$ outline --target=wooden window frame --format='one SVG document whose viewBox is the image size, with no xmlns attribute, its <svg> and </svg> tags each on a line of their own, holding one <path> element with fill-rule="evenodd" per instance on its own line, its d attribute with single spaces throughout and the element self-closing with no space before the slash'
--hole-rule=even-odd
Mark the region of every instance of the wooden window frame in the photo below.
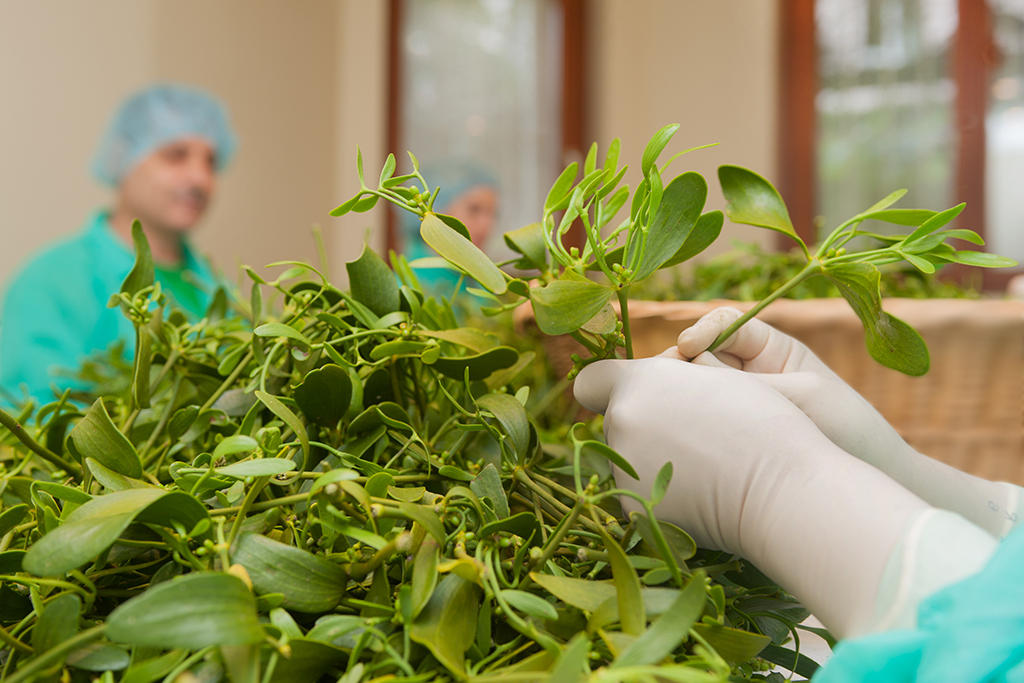
<svg viewBox="0 0 1024 683">
<path fill-rule="evenodd" d="M 815 100 L 818 87 L 817 65 L 818 61 L 814 10 L 815 0 L 779 0 L 780 23 L 779 156 L 780 190 L 785 198 L 798 233 L 808 244 L 817 241 L 815 215 L 817 188 L 816 144 L 817 138 Z M 989 77 L 998 60 L 988 3 L 983 0 L 958 0 L 959 21 L 952 49 L 951 69 L 956 91 L 954 108 L 957 133 L 954 190 L 956 200 L 968 203 L 960 219 L 986 238 L 985 191 L 986 144 L 985 122 L 988 104 Z M 1009 279 L 1024 269 L 977 269 L 953 264 L 943 269 L 944 276 L 963 281 L 976 280 L 980 270 L 983 290 L 1004 290 Z M 779 246 L 790 247 L 784 236 L 780 236 Z"/>
<path fill-rule="evenodd" d="M 560 112 L 560 147 L 555 165 L 560 168 L 570 159 L 582 158 L 587 133 L 585 109 L 585 28 L 587 17 L 585 0 L 557 0 L 562 15 L 562 76 Z M 402 69 L 401 38 L 405 21 L 404 0 L 389 0 L 388 35 L 386 150 L 397 153 L 402 146 L 401 115 L 403 103 L 402 83 L 404 75 Z M 386 214 L 385 235 L 385 248 L 398 251 L 401 247 L 394 212 L 390 211 Z M 576 229 L 569 232 L 566 241 L 581 246 L 583 239 L 582 230 Z"/>
</svg>

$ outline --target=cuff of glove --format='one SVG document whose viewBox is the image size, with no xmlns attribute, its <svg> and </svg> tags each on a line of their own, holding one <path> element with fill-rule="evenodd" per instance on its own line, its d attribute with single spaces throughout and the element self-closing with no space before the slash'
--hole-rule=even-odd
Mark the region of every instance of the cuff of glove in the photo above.
<svg viewBox="0 0 1024 683">
<path fill-rule="evenodd" d="M 909 525 L 907 531 L 890 556 L 880 583 L 872 619 L 859 632 L 864 634 L 912 627 L 916 626 L 918 605 L 926 598 L 946 586 L 964 579 L 982 569 L 996 549 L 998 542 L 994 537 L 957 514 L 944 510 L 934 508 L 923 512 Z"/>
</svg>

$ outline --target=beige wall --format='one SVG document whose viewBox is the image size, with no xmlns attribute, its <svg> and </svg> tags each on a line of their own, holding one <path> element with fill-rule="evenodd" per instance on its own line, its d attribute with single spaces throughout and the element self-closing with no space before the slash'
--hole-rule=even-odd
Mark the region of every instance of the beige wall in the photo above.
<svg viewBox="0 0 1024 683">
<path fill-rule="evenodd" d="M 654 131 L 669 123 L 681 123 L 668 151 L 717 142 L 717 147 L 692 153 L 676 162 L 675 171 L 695 170 L 703 174 L 709 182 L 709 209 L 722 209 L 724 204 L 717 180 L 717 166 L 727 163 L 744 165 L 772 179 L 778 166 L 776 143 L 777 43 L 777 2 L 767 0 L 590 0 L 587 5 L 590 14 L 588 56 L 588 113 L 591 136 L 604 148 L 616 136 L 623 140 L 623 158 L 636 168 L 645 144 Z M 727 248 L 732 238 L 771 244 L 770 232 L 727 223 L 720 240 L 707 252 L 708 256 Z M 637 176 L 628 181 L 635 187 Z"/>
<path fill-rule="evenodd" d="M 237 156 L 221 177 L 221 186 L 212 208 L 195 239 L 229 278 L 235 281 L 239 262 L 260 266 L 279 259 L 316 259 L 311 229 L 316 222 L 329 229 L 327 211 L 341 201 L 334 174 L 341 101 L 336 96 L 339 72 L 336 35 L 339 14 L 355 2 L 309 2 L 297 12 L 294 4 L 269 0 L 112 0 L 24 2 L 0 0 L 0 82 L 5 90 L 0 116 L 0 281 L 5 281 L 28 253 L 81 225 L 90 211 L 109 201 L 110 193 L 88 176 L 88 163 L 109 116 L 126 93 L 157 80 L 190 82 L 215 92 L 225 101 L 240 140 Z"/>
</svg>

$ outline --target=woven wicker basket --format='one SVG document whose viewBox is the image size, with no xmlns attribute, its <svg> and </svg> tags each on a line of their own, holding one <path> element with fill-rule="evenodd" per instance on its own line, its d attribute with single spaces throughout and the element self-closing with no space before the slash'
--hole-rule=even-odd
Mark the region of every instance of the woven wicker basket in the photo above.
<svg viewBox="0 0 1024 683">
<path fill-rule="evenodd" d="M 931 369 L 925 376 L 914 378 L 883 367 L 869 357 L 864 344 L 861 324 L 843 299 L 777 300 L 758 315 L 761 319 L 806 343 L 817 355 L 866 398 L 888 419 L 907 441 L 921 451 L 961 469 L 986 478 L 1024 484 L 1024 301 L 940 299 L 886 299 L 884 309 L 914 326 L 926 340 L 931 354 Z M 639 357 L 654 355 L 675 344 L 678 333 L 714 307 L 725 305 L 746 309 L 753 305 L 748 302 L 717 301 L 703 302 L 636 302 L 629 304 L 635 354 Z M 549 351 L 557 366 L 565 364 L 574 342 L 568 337 L 550 339 Z"/>
</svg>

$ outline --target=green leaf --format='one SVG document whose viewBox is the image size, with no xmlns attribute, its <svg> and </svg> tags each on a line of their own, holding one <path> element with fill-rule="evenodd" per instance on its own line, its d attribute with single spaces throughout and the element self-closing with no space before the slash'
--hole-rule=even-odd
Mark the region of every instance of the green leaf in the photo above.
<svg viewBox="0 0 1024 683">
<path fill-rule="evenodd" d="M 150 248 L 140 221 L 134 220 L 131 227 L 132 238 L 135 254 L 135 262 L 133 267 L 122 283 L 120 292 L 125 294 L 134 295 L 141 290 L 154 284 L 155 269 Z"/>
<path fill-rule="evenodd" d="M 752 171 L 738 166 L 725 165 L 719 167 L 718 172 L 721 185 L 727 202 L 726 215 L 734 222 L 762 227 L 780 232 L 790 237 L 806 248 L 803 241 L 796 232 L 793 226 L 785 204 L 775 187 L 763 177 Z"/>
<path fill-rule="evenodd" d="M 917 240 L 922 238 L 932 233 L 946 225 L 956 218 L 963 210 L 966 206 L 965 202 L 944 211 L 938 213 L 930 217 L 922 223 L 909 235 L 904 239 L 902 244 L 908 246 Z"/>
<path fill-rule="evenodd" d="M 0 515 L 0 539 L 12 529 L 22 522 L 29 510 L 28 504 L 18 504 L 5 509 Z"/>
<path fill-rule="evenodd" d="M 610 536 L 602 530 L 601 535 L 608 554 L 616 589 L 619 617 L 622 632 L 631 635 L 640 635 L 646 627 L 646 619 L 640 580 L 622 547 Z"/>
<path fill-rule="evenodd" d="M 593 613 L 607 600 L 616 596 L 616 585 L 610 581 L 594 581 L 565 576 L 558 576 L 534 572 L 530 572 L 530 578 L 536 583 L 560 600 L 578 609 Z"/>
<path fill-rule="evenodd" d="M 584 161 L 584 177 L 591 173 L 596 169 L 596 162 L 598 146 L 596 142 L 593 142 L 590 147 Z"/>
<path fill-rule="evenodd" d="M 1018 265 L 1018 262 L 1012 259 L 985 252 L 966 250 L 958 250 L 953 255 L 945 256 L 940 256 L 942 259 L 977 267 L 996 268 L 1013 267 Z"/>
<path fill-rule="evenodd" d="M 716 624 L 697 623 L 692 629 L 708 642 L 723 659 L 732 664 L 746 662 L 759 654 L 771 641 L 770 637 Z"/>
<path fill-rule="evenodd" d="M 397 339 L 390 341 L 380 343 L 371 350 L 370 355 L 371 360 L 379 360 L 396 356 L 401 356 L 420 355 L 426 349 L 430 347 L 429 343 L 404 339 Z"/>
<path fill-rule="evenodd" d="M 51 577 L 60 576 L 92 559 L 115 542 L 133 520 L 149 507 L 164 497 L 174 495 L 179 497 L 171 500 L 193 499 L 185 493 L 172 493 L 160 488 L 132 488 L 96 497 L 73 511 L 61 525 L 37 541 L 28 551 L 23 563 L 26 570 L 36 576 Z M 187 511 L 178 517 L 188 518 L 195 514 Z M 152 514 L 162 516 L 162 511 L 158 509 Z"/>
<path fill-rule="evenodd" d="M 256 327 L 253 332 L 256 336 L 263 337 L 286 337 L 299 343 L 303 347 L 308 349 L 311 345 L 310 340 L 300 332 L 292 327 L 283 323 L 275 322 L 271 322 Z"/>
<path fill-rule="evenodd" d="M 567 334 L 578 330 L 597 314 L 611 298 L 612 290 L 604 285 L 585 279 L 558 279 L 544 286 L 530 289 L 530 297 L 538 326 L 545 334 L 552 335 Z"/>
<path fill-rule="evenodd" d="M 556 180 L 549 191 L 544 203 L 544 209 L 545 213 L 565 208 L 564 203 L 571 194 L 573 182 L 575 181 L 578 171 L 578 162 L 571 162 L 563 171 Z"/>
<path fill-rule="evenodd" d="M 803 653 L 798 654 L 790 649 L 768 644 L 759 654 L 760 658 L 766 659 L 810 680 L 821 666 Z"/>
<path fill-rule="evenodd" d="M 345 572 L 336 564 L 304 550 L 272 540 L 259 534 L 246 534 L 240 538 L 232 556 L 233 561 L 245 567 L 255 588 L 262 593 L 281 593 L 284 597 L 283 607 L 301 612 L 316 613 L 327 612 L 335 607 L 344 595 L 348 578 Z"/>
<path fill-rule="evenodd" d="M 45 603 L 42 613 L 33 629 L 31 641 L 33 648 L 37 654 L 41 654 L 59 645 L 72 637 L 78 632 L 81 609 L 81 599 L 76 593 L 64 593 Z"/>
<path fill-rule="evenodd" d="M 866 214 L 882 211 L 898 201 L 907 194 L 907 189 L 897 189 L 861 213 Z"/>
<path fill-rule="evenodd" d="M 259 444 L 256 440 L 249 436 L 239 434 L 227 437 L 218 443 L 213 452 L 212 456 L 212 460 L 216 462 L 229 455 L 251 452 L 259 449 Z"/>
<path fill-rule="evenodd" d="M 222 467 L 217 467 L 213 470 L 219 475 L 241 479 L 260 476 L 272 476 L 295 470 L 296 462 L 286 458 L 258 458 L 238 462 Z"/>
<path fill-rule="evenodd" d="M 168 424 L 168 433 L 171 438 L 175 440 L 180 439 L 188 430 L 191 427 L 199 413 L 199 406 L 195 405 L 190 405 L 176 410 Z"/>
<path fill-rule="evenodd" d="M 532 223 L 515 230 L 504 233 L 504 240 L 507 246 L 524 257 L 520 262 L 520 267 L 524 269 L 529 268 L 544 270 L 547 266 L 547 248 L 541 223 Z"/>
<path fill-rule="evenodd" d="M 603 335 L 613 333 L 618 322 L 618 318 L 613 307 L 607 302 L 604 307 L 580 328 L 595 335 Z"/>
<path fill-rule="evenodd" d="M 697 548 L 695 542 L 689 534 L 677 526 L 662 520 L 658 520 L 658 525 L 678 566 L 685 567 L 686 561 L 694 556 Z M 634 512 L 630 516 L 643 540 L 652 550 L 657 551 L 657 545 L 650 519 L 644 514 Z"/>
<path fill-rule="evenodd" d="M 126 672 L 119 683 L 152 683 L 170 673 L 186 657 L 187 653 L 181 650 L 173 650 L 160 656 L 134 663 Z"/>
<path fill-rule="evenodd" d="M 349 278 L 352 297 L 372 311 L 378 317 L 400 309 L 400 300 L 399 285 L 393 272 L 379 255 L 365 243 L 363 250 L 358 260 L 346 263 L 346 270 Z"/>
<path fill-rule="evenodd" d="M 477 353 L 483 353 L 495 347 L 499 342 L 497 337 L 477 329 L 464 327 L 451 329 L 437 330 L 419 330 L 420 335 L 441 340 L 467 348 Z"/>
<path fill-rule="evenodd" d="M 496 294 L 504 293 L 507 287 L 505 275 L 491 260 L 488 256 L 468 239 L 447 225 L 434 214 L 429 213 L 424 216 L 421 226 L 421 235 L 424 241 L 441 256 L 458 267 L 488 290 Z"/>
<path fill-rule="evenodd" d="M 522 404 L 511 394 L 494 392 L 476 399 L 477 406 L 493 414 L 511 440 L 514 452 L 521 462 L 526 456 L 530 438 L 529 424 L 526 412 Z"/>
<path fill-rule="evenodd" d="M 321 426 L 332 427 L 346 414 L 351 404 L 352 396 L 352 381 L 345 369 L 335 364 L 327 364 L 322 367 L 309 372 L 294 392 L 295 401 L 307 418 Z"/>
<path fill-rule="evenodd" d="M 470 380 L 480 380 L 486 378 L 496 371 L 513 366 L 519 358 L 519 354 L 515 349 L 505 346 L 499 346 L 480 354 L 469 356 L 441 356 L 431 366 L 443 374 L 462 381 L 468 368 Z"/>
<path fill-rule="evenodd" d="M 578 448 L 580 453 L 588 452 L 608 460 L 631 477 L 634 479 L 639 479 L 638 475 L 632 465 L 616 451 L 602 442 L 594 440 L 586 440 L 580 441 L 575 438 L 575 429 L 570 431 L 570 436 L 573 442 L 575 448 Z"/>
<path fill-rule="evenodd" d="M 437 542 L 432 537 L 425 537 L 417 552 L 414 561 L 411 588 L 411 618 L 415 619 L 425 607 L 437 584 L 438 576 L 439 551 Z"/>
<path fill-rule="evenodd" d="M 882 310 L 880 295 L 880 273 L 874 265 L 860 263 L 844 263 L 828 267 L 824 273 L 834 283 L 860 319 L 865 329 L 865 342 L 870 355 L 884 366 L 898 370 L 912 376 L 919 376 L 927 372 L 930 363 L 927 346 L 921 337 L 911 326 Z"/>
<path fill-rule="evenodd" d="M 454 480 L 467 482 L 472 481 L 473 475 L 457 467 L 450 465 L 443 465 L 438 468 L 438 474 L 443 477 Z"/>
<path fill-rule="evenodd" d="M 444 544 L 446 535 L 442 521 L 434 510 L 432 506 L 427 506 L 404 502 L 399 502 L 399 510 L 409 519 L 420 524 L 423 528 L 435 538 L 439 544 Z"/>
<path fill-rule="evenodd" d="M 511 533 L 527 540 L 535 533 L 539 531 L 539 524 L 534 513 L 524 511 L 508 517 L 491 522 L 480 527 L 478 536 L 485 537 L 493 534 L 504 533 Z"/>
<path fill-rule="evenodd" d="M 703 612 L 705 597 L 705 574 L 699 571 L 694 573 L 689 582 L 665 613 L 658 618 L 616 658 L 613 668 L 659 663 L 668 656 L 682 642 Z"/>
<path fill-rule="evenodd" d="M 291 652 L 291 657 L 278 659 L 269 683 L 292 683 L 302 681 L 319 681 L 333 667 L 341 665 L 349 659 L 349 654 L 343 649 L 307 638 L 292 638 L 287 642 Z"/>
<path fill-rule="evenodd" d="M 257 616 L 254 596 L 239 578 L 226 573 L 196 572 L 158 584 L 115 608 L 107 619 L 106 634 L 112 641 L 143 646 L 197 650 L 215 645 L 238 645 L 261 642 L 263 631 Z"/>
<path fill-rule="evenodd" d="M 444 223 L 444 224 L 453 229 L 468 240 L 471 240 L 471 235 L 468 229 L 462 221 L 452 216 L 441 213 L 435 213 L 434 215 Z"/>
<path fill-rule="evenodd" d="M 660 469 L 653 484 L 651 498 L 652 505 L 656 506 L 663 500 L 666 493 L 673 474 L 673 466 L 671 461 L 667 461 Z"/>
<path fill-rule="evenodd" d="M 381 185 L 393 175 L 396 167 L 396 160 L 393 153 L 389 153 L 382 169 L 379 179 L 379 184 Z"/>
<path fill-rule="evenodd" d="M 501 480 L 499 472 L 493 464 L 487 463 L 470 483 L 470 489 L 478 496 L 489 500 L 499 520 L 509 517 L 510 510 L 506 495 Z"/>
<path fill-rule="evenodd" d="M 702 214 L 682 245 L 672 257 L 662 264 L 661 268 L 668 268 L 688 260 L 707 249 L 720 235 L 724 222 L 724 215 L 718 210 Z"/>
<path fill-rule="evenodd" d="M 118 671 L 126 668 L 131 663 L 131 657 L 127 651 L 121 648 L 101 643 L 94 643 L 70 653 L 66 661 L 68 665 L 78 669 L 97 672 Z"/>
<path fill-rule="evenodd" d="M 590 650 L 590 643 L 586 633 L 577 633 L 569 642 L 561 652 L 548 677 L 545 679 L 546 683 L 584 683 L 588 678 L 588 658 Z"/>
<path fill-rule="evenodd" d="M 669 124 L 657 131 L 647 144 L 642 156 L 641 167 L 641 171 L 646 178 L 656 163 L 657 159 L 680 126 L 680 124 Z"/>
<path fill-rule="evenodd" d="M 665 189 L 641 247 L 640 232 L 634 233 L 626 251 L 626 263 L 632 263 L 637 249 L 642 249 L 642 255 L 633 275 L 633 281 L 643 280 L 672 258 L 682 248 L 701 215 L 707 194 L 707 183 L 699 173 L 687 172 L 673 179 Z"/>
<path fill-rule="evenodd" d="M 942 240 L 949 239 L 958 239 L 967 241 L 979 245 L 985 245 L 985 240 L 976 232 L 969 229 L 950 229 L 933 236 L 942 236 Z"/>
<path fill-rule="evenodd" d="M 465 678 L 464 654 L 474 641 L 479 601 L 477 586 L 453 573 L 447 575 L 440 581 L 426 605 L 407 631 L 412 640 L 428 648 L 439 662 L 459 678 Z"/>
<path fill-rule="evenodd" d="M 102 399 L 97 399 L 86 412 L 85 416 L 72 429 L 69 436 L 69 446 L 77 457 L 84 462 L 85 458 L 92 458 L 109 468 L 128 477 L 139 478 L 143 474 L 140 458 L 133 445 L 115 426 L 107 413 Z"/>
<path fill-rule="evenodd" d="M 152 344 L 152 339 L 146 326 L 136 324 L 136 346 L 133 364 L 132 385 L 132 396 L 135 406 L 142 408 L 150 408 L 150 372 L 152 356 L 151 348 Z M 162 310 L 155 315 L 162 316 Z"/>
<path fill-rule="evenodd" d="M 523 591 L 511 589 L 499 590 L 499 596 L 514 608 L 532 617 L 539 619 L 558 620 L 558 613 L 553 605 L 539 596 Z"/>
<path fill-rule="evenodd" d="M 938 213 L 932 210 L 916 209 L 885 209 L 887 210 L 864 212 L 861 216 L 862 220 L 866 220 L 870 219 L 893 224 L 909 226 L 918 226 L 931 218 Z"/>
<path fill-rule="evenodd" d="M 911 253 L 907 253 L 901 252 L 900 255 L 908 262 L 922 272 L 929 274 L 934 273 L 936 269 L 932 263 L 926 259 Z"/>
<path fill-rule="evenodd" d="M 304 454 L 304 462 L 308 462 L 310 446 L 307 432 L 305 427 L 295 414 L 283 403 L 279 399 L 260 390 L 256 390 L 254 393 L 256 397 L 291 429 L 299 440 Z"/>
</svg>

